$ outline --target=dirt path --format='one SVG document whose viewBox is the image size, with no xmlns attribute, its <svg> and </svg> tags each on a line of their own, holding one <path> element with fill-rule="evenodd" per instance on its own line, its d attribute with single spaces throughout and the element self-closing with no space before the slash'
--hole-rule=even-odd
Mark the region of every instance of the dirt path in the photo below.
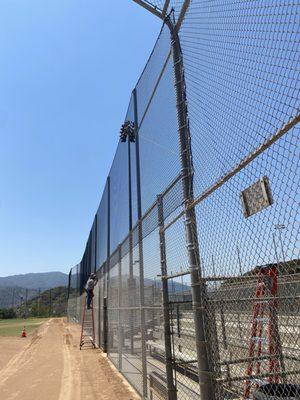
<svg viewBox="0 0 300 400">
<path fill-rule="evenodd" d="M 21 338 L 19 337 L 1 337 L 0 340 L 0 372 L 14 356 L 22 351 L 27 344 L 28 343 Z M 1 372 L 0 374 L 0 379 L 1 377 Z"/>
<path fill-rule="evenodd" d="M 139 398 L 110 363 L 100 350 L 87 349 L 80 351 L 78 347 L 80 331 L 78 325 L 68 325 L 60 319 L 52 319 L 44 324 L 32 335 L 26 339 L 27 343 L 22 342 L 17 352 L 5 365 L 1 364 L 0 375 L 0 398 L 8 400 L 113 400 L 135 400 Z M 6 348 L 8 338 L 0 338 L 0 354 L 8 360 Z"/>
</svg>

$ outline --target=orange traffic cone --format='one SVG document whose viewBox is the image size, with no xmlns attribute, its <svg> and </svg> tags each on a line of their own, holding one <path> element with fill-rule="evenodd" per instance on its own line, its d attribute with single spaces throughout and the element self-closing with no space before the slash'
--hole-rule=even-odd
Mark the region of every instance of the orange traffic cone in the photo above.
<svg viewBox="0 0 300 400">
<path fill-rule="evenodd" d="M 21 336 L 22 338 L 26 338 L 27 336 L 26 329 L 24 325 Z"/>
</svg>

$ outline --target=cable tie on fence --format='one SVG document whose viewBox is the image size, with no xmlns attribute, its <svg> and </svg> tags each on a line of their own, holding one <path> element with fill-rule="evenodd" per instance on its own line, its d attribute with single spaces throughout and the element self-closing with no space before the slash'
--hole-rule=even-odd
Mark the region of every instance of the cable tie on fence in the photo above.
<svg viewBox="0 0 300 400">
<path fill-rule="evenodd" d="M 186 166 L 185 168 L 182 168 L 181 171 L 182 176 L 185 175 L 185 177 L 188 176 L 189 172 L 189 170 Z"/>
<path fill-rule="evenodd" d="M 197 302 L 192 302 L 192 307 L 195 309 L 200 309 L 202 310 L 206 308 L 201 304 L 202 303 Z"/>
<path fill-rule="evenodd" d="M 185 99 L 181 100 L 181 101 L 176 103 L 176 107 L 178 107 L 178 108 L 183 104 L 185 103 Z"/>
<path fill-rule="evenodd" d="M 183 179 L 186 178 L 190 177 L 190 174 L 188 173 L 182 176 Z M 182 204 L 185 204 L 185 201 L 183 201 Z"/>
<path fill-rule="evenodd" d="M 189 284 L 191 285 L 189 286 L 193 287 L 199 286 L 205 284 L 205 280 L 204 278 L 199 278 L 201 279 L 197 282 Z M 219 301 L 223 301 L 225 300 L 221 300 Z"/>
<path fill-rule="evenodd" d="M 184 124 L 178 127 L 179 132 L 181 129 L 187 128 L 188 125 L 186 124 Z M 186 150 L 183 151 L 186 152 Z"/>
<path fill-rule="evenodd" d="M 178 60 L 173 63 L 173 65 L 176 65 L 182 62 L 182 57 L 180 56 Z"/>
<path fill-rule="evenodd" d="M 200 371 L 202 375 L 203 374 L 211 377 L 215 376 L 215 373 L 213 371 L 202 370 Z M 199 382 L 200 384 L 201 386 L 201 382 Z"/>
<path fill-rule="evenodd" d="M 187 244 L 186 248 L 189 250 L 195 250 L 195 245 L 193 244 Z"/>
<path fill-rule="evenodd" d="M 176 86 L 183 82 L 182 78 L 181 80 L 177 81 L 176 81 L 174 85 Z M 179 127 L 179 129 L 180 129 L 180 128 Z"/>
<path fill-rule="evenodd" d="M 205 310 L 204 306 L 199 307 L 201 306 L 199 306 L 195 307 L 197 306 L 193 306 L 193 310 L 195 311 L 200 310 L 202 311 Z"/>
</svg>

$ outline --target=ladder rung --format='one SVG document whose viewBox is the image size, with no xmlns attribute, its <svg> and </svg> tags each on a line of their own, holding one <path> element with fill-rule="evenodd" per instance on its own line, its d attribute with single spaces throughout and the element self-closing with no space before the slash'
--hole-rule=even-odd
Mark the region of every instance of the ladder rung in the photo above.
<svg viewBox="0 0 300 400">
<path fill-rule="evenodd" d="M 261 341 L 266 343 L 269 341 L 265 338 L 259 337 L 252 337 L 251 340 L 254 341 Z"/>
</svg>

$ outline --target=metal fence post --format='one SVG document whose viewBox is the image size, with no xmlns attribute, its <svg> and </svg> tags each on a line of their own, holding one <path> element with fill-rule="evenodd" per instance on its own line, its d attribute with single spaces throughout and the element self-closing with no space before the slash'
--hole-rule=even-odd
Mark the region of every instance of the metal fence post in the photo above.
<svg viewBox="0 0 300 400">
<path fill-rule="evenodd" d="M 108 326 L 107 307 L 107 297 L 104 297 L 103 300 L 103 352 L 106 353 L 107 353 L 108 347 Z"/>
<path fill-rule="evenodd" d="M 129 312 L 130 339 L 130 345 L 131 353 L 134 354 L 134 338 L 133 340 L 134 332 L 134 311 L 131 307 L 135 307 L 135 298 L 131 295 L 135 289 L 133 274 L 133 251 L 132 228 L 132 199 L 131 168 L 131 142 L 129 137 L 127 138 L 128 148 L 128 189 L 129 211 L 129 276 L 128 289 L 130 294 L 129 299 L 129 304 L 131 308 Z"/>
<path fill-rule="evenodd" d="M 95 251 L 94 258 L 94 273 L 96 273 L 97 269 L 97 232 L 98 228 L 97 213 L 95 216 L 95 224 L 94 239 L 95 243 L 94 244 L 94 253 Z"/>
<path fill-rule="evenodd" d="M 166 371 L 168 394 L 168 400 L 177 400 L 177 392 L 176 388 L 174 384 L 173 369 L 173 364 L 172 347 L 171 338 L 170 319 L 169 304 L 168 281 L 166 278 L 167 274 L 166 251 L 165 233 L 163 229 L 164 227 L 163 204 L 163 200 L 161 195 L 157 195 L 158 216 L 159 228 L 160 250 L 161 273 L 162 279 L 162 290 L 163 306 L 164 328 L 165 355 L 166 367 Z"/>
<path fill-rule="evenodd" d="M 142 222 L 142 216 L 141 193 L 141 187 L 140 164 L 139 144 L 138 125 L 137 98 L 136 88 L 133 90 L 134 106 L 134 124 L 135 130 L 136 168 L 137 190 L 138 225 L 138 236 L 139 258 L 139 272 L 140 278 L 139 282 L 140 290 L 140 302 L 141 324 L 141 337 L 142 367 L 143 389 L 143 397 L 147 398 L 148 393 L 147 382 L 147 369 L 146 346 L 145 309 L 144 308 L 145 304 L 144 293 L 144 275 L 143 252 L 143 245 Z"/>
<path fill-rule="evenodd" d="M 123 343 L 122 324 L 122 313 L 121 309 L 122 305 L 122 260 L 121 245 L 119 245 L 118 250 L 118 366 L 119 370 L 122 370 L 122 351 Z"/>
<path fill-rule="evenodd" d="M 100 269 L 98 272 L 98 279 L 99 277 L 98 284 L 98 323 L 98 339 L 99 347 L 101 347 L 101 339 L 102 341 L 101 332 L 101 318 L 102 314 L 101 309 L 101 303 L 102 305 L 101 298 L 102 294 L 103 294 L 101 289 L 102 283 L 102 272 Z"/>
<path fill-rule="evenodd" d="M 211 400 L 215 399 L 215 387 L 209 360 L 210 353 L 209 339 L 205 333 L 205 325 L 207 321 L 204 300 L 206 293 L 206 285 L 202 278 L 200 260 L 195 209 L 191 204 L 194 198 L 193 191 L 193 172 L 191 147 L 187 108 L 183 62 L 179 36 L 174 22 L 168 16 L 165 21 L 170 30 L 175 81 L 176 102 L 181 163 L 185 216 L 185 223 L 186 243 L 188 255 L 191 280 L 191 286 L 195 328 L 198 368 L 201 400 Z"/>
<path fill-rule="evenodd" d="M 107 208 L 107 257 L 105 265 L 105 268 L 103 294 L 103 350 L 106 354 L 108 350 L 107 345 L 108 331 L 107 333 L 108 327 L 108 318 L 107 307 L 108 289 L 109 273 L 110 251 L 110 178 L 108 175 L 107 180 L 107 199 L 108 203 Z"/>
</svg>

